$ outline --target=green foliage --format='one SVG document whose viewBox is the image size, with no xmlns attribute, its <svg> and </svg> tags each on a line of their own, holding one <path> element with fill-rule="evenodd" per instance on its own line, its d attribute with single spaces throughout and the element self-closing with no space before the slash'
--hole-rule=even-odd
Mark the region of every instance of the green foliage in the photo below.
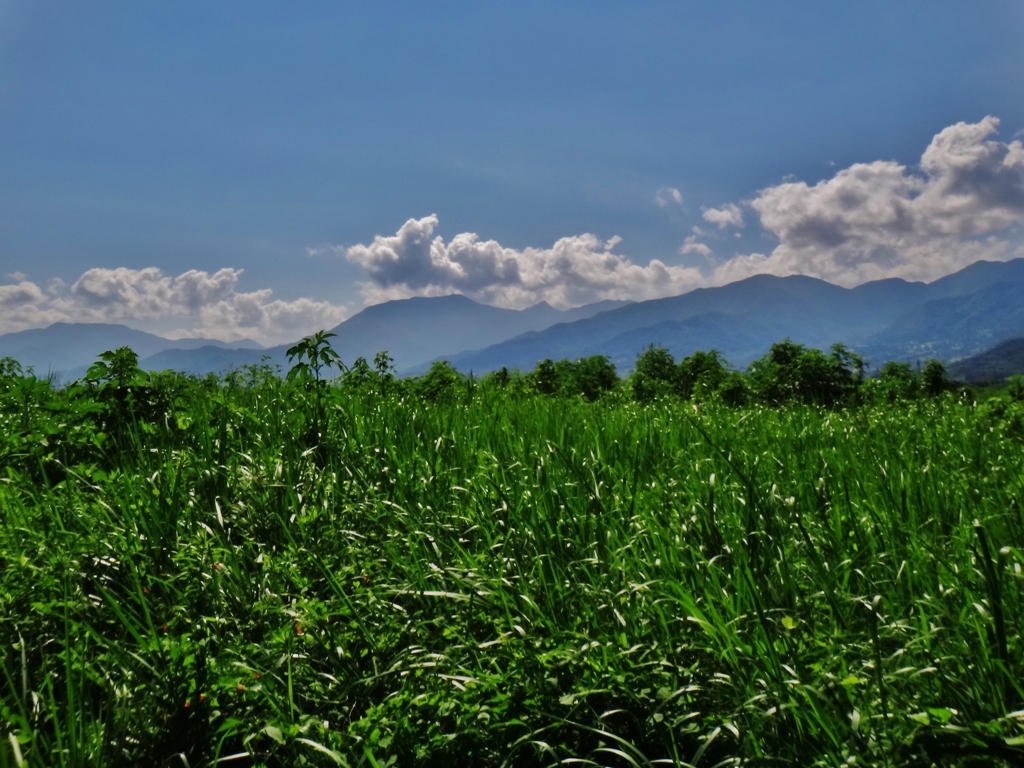
<svg viewBox="0 0 1024 768">
<path fill-rule="evenodd" d="M 530 380 L 537 392 L 547 395 L 552 395 L 557 393 L 560 389 L 559 373 L 553 360 L 546 359 L 539 362 L 530 376 Z"/>
<path fill-rule="evenodd" d="M 630 378 L 630 385 L 634 399 L 643 403 L 648 403 L 661 396 L 668 395 L 676 390 L 678 375 L 674 358 L 666 348 L 656 347 L 652 344 L 638 356 L 633 373 Z"/>
<path fill-rule="evenodd" d="M 581 358 L 566 366 L 562 375 L 563 385 L 562 389 L 570 394 L 579 395 L 590 401 L 594 401 L 606 393 L 610 392 L 618 386 L 619 379 L 614 365 L 604 355 L 596 355 L 585 358 Z"/>
<path fill-rule="evenodd" d="M 327 372 L 333 367 L 344 370 L 340 357 L 330 344 L 329 339 L 335 337 L 334 333 L 322 330 L 310 336 L 305 337 L 286 351 L 289 362 L 294 363 L 288 372 L 288 378 L 304 380 L 312 378 L 317 385 L 323 381 Z"/>
<path fill-rule="evenodd" d="M 283 378 L 264 365 L 221 378 L 139 373 L 129 355 L 101 357 L 107 373 L 59 390 L 10 366 L 0 381 L 0 765 L 466 765 L 970 765 L 1019 765 L 1023 709 L 1024 426 L 1016 433 L 1024 404 L 1013 389 L 979 406 L 950 395 L 858 404 L 855 359 L 785 347 L 774 361 L 795 383 L 785 408 L 766 407 L 759 390 L 709 352 L 659 369 L 676 383 L 687 360 L 694 387 L 686 401 L 677 388 L 646 405 L 617 395 L 607 360 L 550 362 L 551 390 L 542 395 L 534 374 L 494 374 L 475 385 L 441 362 L 419 381 L 390 380 L 377 362 L 354 379 Z M 800 404 L 839 390 L 838 408 Z M 910 370 L 893 366 L 879 382 L 914 380 Z M 308 426 L 316 418 L 321 433 L 311 446 Z"/>
<path fill-rule="evenodd" d="M 692 355 L 680 361 L 676 381 L 676 390 L 679 395 L 687 399 L 693 398 L 704 399 L 719 391 L 730 377 L 729 372 L 720 352 L 712 350 L 707 352 L 697 351 Z"/>
<path fill-rule="evenodd" d="M 5 357 L 0 360 L 0 381 L 7 383 L 20 378 L 24 376 L 24 371 L 21 365 L 16 359 L 9 357 Z"/>
<path fill-rule="evenodd" d="M 377 375 L 381 381 L 389 381 L 393 380 L 395 371 L 394 362 L 393 358 L 389 355 L 387 351 L 381 351 L 376 354 L 374 360 L 374 368 Z"/>
<path fill-rule="evenodd" d="M 597 355 L 572 361 L 565 359 L 555 362 L 549 359 L 541 361 L 529 376 L 530 381 L 534 389 L 541 394 L 569 397 L 580 396 L 590 401 L 596 400 L 603 395 L 616 389 L 620 382 L 615 367 L 605 356 Z"/>
<path fill-rule="evenodd" d="M 503 389 L 507 387 L 512 380 L 512 374 L 507 367 L 502 367 L 502 368 L 489 374 L 486 380 L 496 386 Z"/>
<path fill-rule="evenodd" d="M 372 368 L 364 357 L 358 357 L 350 367 L 344 371 L 341 377 L 342 387 L 366 391 L 371 390 L 382 396 L 394 390 L 396 383 L 394 361 L 386 351 L 382 351 L 376 354 Z"/>
<path fill-rule="evenodd" d="M 106 351 L 100 354 L 99 359 L 89 368 L 85 378 L 89 382 L 109 384 L 123 390 L 143 379 L 144 375 L 138 366 L 138 354 L 128 347 L 122 347 L 112 351 Z"/>
<path fill-rule="evenodd" d="M 920 386 L 923 394 L 933 397 L 949 390 L 951 387 L 945 367 L 940 361 L 932 359 L 926 362 L 921 372 L 920 379 Z"/>
<path fill-rule="evenodd" d="M 1017 375 L 1008 377 L 1005 393 L 1007 397 L 1016 402 L 1024 402 L 1024 375 Z"/>
<path fill-rule="evenodd" d="M 747 389 L 740 374 L 730 371 L 718 350 L 698 351 L 676 363 L 667 349 L 650 345 L 638 358 L 630 383 L 634 399 L 642 403 L 648 403 L 659 397 L 677 396 L 687 400 L 694 399 L 701 401 L 718 396 L 733 404 L 746 403 Z"/>
<path fill-rule="evenodd" d="M 361 389 L 371 384 L 374 378 L 374 374 L 365 358 L 360 355 L 353 363 L 342 375 L 342 385 L 348 388 Z"/>
<path fill-rule="evenodd" d="M 306 439 L 313 447 L 320 443 L 326 418 L 326 375 L 332 367 L 336 367 L 344 374 L 345 368 L 338 355 L 329 342 L 336 334 L 322 330 L 310 336 L 305 337 L 286 351 L 289 362 L 293 364 L 287 375 L 287 381 L 296 381 L 314 392 L 315 406 L 312 411 Z"/>
<path fill-rule="evenodd" d="M 840 344 L 834 345 L 829 355 L 813 348 L 806 348 L 787 339 L 772 345 L 767 355 L 752 363 L 748 371 L 748 380 L 753 394 L 763 402 L 776 405 L 793 402 L 830 406 L 855 397 L 863 380 L 864 364 L 860 357 Z"/>
<path fill-rule="evenodd" d="M 418 383 L 417 389 L 421 397 L 430 402 L 450 402 L 455 399 L 460 389 L 459 385 L 463 382 L 463 377 L 446 361 L 436 361 L 432 365 L 427 374 L 422 377 Z"/>
<path fill-rule="evenodd" d="M 750 399 L 750 391 L 745 377 L 740 373 L 736 371 L 731 371 L 725 377 L 719 386 L 718 395 L 726 405 L 735 407 L 747 405 Z"/>
</svg>

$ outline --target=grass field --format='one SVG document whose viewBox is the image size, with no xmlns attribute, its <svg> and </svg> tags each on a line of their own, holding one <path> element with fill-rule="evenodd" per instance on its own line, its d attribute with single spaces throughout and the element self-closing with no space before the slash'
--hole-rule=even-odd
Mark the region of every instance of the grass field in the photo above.
<svg viewBox="0 0 1024 768">
<path fill-rule="evenodd" d="M 311 388 L 254 371 L 221 382 L 166 379 L 158 397 L 126 396 L 127 386 L 53 392 L 44 382 L 19 379 L 4 394 L 0 544 L 0 766 L 185 765 L 465 766 L 1020 765 L 1024 738 L 1024 590 L 1024 443 L 1002 412 L 953 396 L 844 408 L 743 406 L 665 398 L 641 405 L 615 392 L 592 402 L 477 385 L 432 402 L 402 390 Z"/>
</svg>

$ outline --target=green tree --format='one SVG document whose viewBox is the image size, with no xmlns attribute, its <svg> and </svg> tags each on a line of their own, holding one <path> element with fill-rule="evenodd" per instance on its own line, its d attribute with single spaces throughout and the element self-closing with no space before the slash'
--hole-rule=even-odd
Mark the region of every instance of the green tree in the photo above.
<svg viewBox="0 0 1024 768">
<path fill-rule="evenodd" d="M 507 387 L 510 382 L 512 377 L 508 368 L 503 366 L 501 369 L 493 372 L 488 376 L 488 380 L 492 382 L 501 388 Z"/>
<path fill-rule="evenodd" d="M 893 361 L 888 361 L 882 367 L 876 380 L 873 384 L 873 390 L 876 394 L 876 400 L 893 403 L 918 397 L 918 382 L 910 364 Z"/>
<path fill-rule="evenodd" d="M 750 390 L 746 379 L 743 374 L 737 371 L 731 371 L 726 374 L 725 378 L 719 386 L 718 394 L 726 404 L 735 407 L 746 405 L 750 398 Z"/>
<path fill-rule="evenodd" d="M 454 399 L 457 388 L 463 378 L 459 372 L 453 368 L 448 361 L 435 361 L 428 372 L 419 380 L 417 389 L 421 397 L 432 402 L 446 402 Z"/>
<path fill-rule="evenodd" d="M 792 342 L 788 338 L 772 345 L 768 353 L 752 363 L 748 369 L 748 378 L 753 392 L 760 400 L 774 404 L 780 404 L 794 399 L 797 391 L 797 363 L 804 350 L 803 346 Z"/>
<path fill-rule="evenodd" d="M 575 361 L 570 370 L 571 374 L 572 394 L 579 394 L 591 401 L 598 399 L 605 393 L 614 390 L 619 383 L 619 378 L 614 365 L 604 355 L 595 355 Z"/>
<path fill-rule="evenodd" d="M 635 367 L 630 379 L 630 385 L 634 398 L 639 402 L 649 402 L 659 396 L 665 395 L 672 391 L 675 385 L 678 373 L 673 355 L 665 347 L 656 347 L 652 343 L 643 352 L 638 355 Z"/>
<path fill-rule="evenodd" d="M 614 365 L 602 354 L 572 361 L 565 358 L 556 362 L 549 359 L 540 362 L 529 377 L 535 391 L 549 395 L 582 396 L 591 401 L 598 399 L 601 395 L 614 389 L 620 382 Z"/>
<path fill-rule="evenodd" d="M 832 405 L 855 393 L 862 382 L 864 365 L 861 358 L 841 344 L 834 345 L 829 356 L 815 348 L 807 348 L 788 339 L 771 346 L 768 354 L 753 363 L 748 372 L 752 388 L 759 398 L 767 402 L 776 404 L 794 401 L 824 405 Z"/>
<path fill-rule="evenodd" d="M 949 389 L 950 385 L 945 366 L 939 361 L 935 359 L 930 359 L 926 363 L 921 372 L 920 376 L 922 393 L 928 396 L 934 397 Z"/>
<path fill-rule="evenodd" d="M 710 395 L 719 390 L 729 373 L 719 350 L 702 351 L 698 350 L 692 355 L 681 360 L 677 368 L 676 385 L 676 391 L 682 398 L 689 399 L 695 396 L 705 396 Z"/>
<path fill-rule="evenodd" d="M 559 374 L 556 368 L 554 361 L 550 359 L 544 359 L 538 363 L 534 370 L 530 375 L 531 382 L 536 390 L 541 393 L 551 395 L 559 391 Z"/>
</svg>

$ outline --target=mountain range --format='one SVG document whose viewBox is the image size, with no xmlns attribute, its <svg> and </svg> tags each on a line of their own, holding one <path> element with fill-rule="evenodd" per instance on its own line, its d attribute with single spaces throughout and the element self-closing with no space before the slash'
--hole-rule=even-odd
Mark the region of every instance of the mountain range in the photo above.
<svg viewBox="0 0 1024 768">
<path fill-rule="evenodd" d="M 864 356 L 876 369 L 888 359 L 915 363 L 932 357 L 948 362 L 973 355 L 1008 339 L 1024 335 L 1024 258 L 1006 262 L 979 262 L 930 284 L 893 279 L 870 282 L 849 290 L 812 277 L 759 275 L 720 287 L 700 289 L 679 296 L 637 303 L 589 318 L 522 335 L 490 347 L 457 355 L 450 360 L 457 368 L 482 373 L 502 366 L 532 369 L 540 359 L 605 355 L 623 371 L 631 368 L 638 353 L 651 343 L 668 348 L 677 358 L 701 349 L 718 349 L 735 366 L 742 368 L 766 352 L 770 344 L 788 337 L 794 342 L 825 349 L 839 341 Z"/>
<path fill-rule="evenodd" d="M 667 347 L 678 359 L 700 349 L 718 349 L 732 365 L 743 368 L 782 338 L 824 349 L 839 341 L 864 356 L 874 370 L 889 359 L 915 363 L 933 357 L 948 363 L 971 357 L 1024 334 L 1024 258 L 1003 262 L 980 262 L 928 284 L 889 278 L 846 289 L 812 277 L 759 275 L 720 287 L 698 289 L 679 296 L 640 302 L 606 301 L 562 311 L 543 303 L 520 311 L 482 305 L 460 295 L 399 300 L 368 307 L 334 328 L 331 343 L 346 364 L 387 349 L 401 375 L 421 374 L 437 359 L 447 359 L 460 370 L 480 374 L 503 367 L 531 370 L 540 360 L 605 355 L 623 372 L 631 369 L 638 354 L 650 344 Z M 115 325 L 58 324 L 45 328 L 0 336 L 0 356 L 12 356 L 39 372 L 59 371 L 65 380 L 80 376 L 101 351 L 129 345 L 139 354 L 141 366 L 151 370 L 174 369 L 205 375 L 260 362 L 286 366 L 287 344 L 264 349 L 250 340 L 230 344 L 204 339 L 172 340 Z"/>
<path fill-rule="evenodd" d="M 957 381 L 994 383 L 1002 381 L 1015 374 L 1024 374 L 1024 338 L 1015 338 L 1004 342 L 990 349 L 973 356 L 957 361 L 949 367 L 949 375 Z"/>
<path fill-rule="evenodd" d="M 263 346 L 249 339 L 233 342 L 225 342 L 204 338 L 186 338 L 174 340 L 115 324 L 91 323 L 67 323 L 59 322 L 46 327 L 0 335 L 0 358 L 10 357 L 19 361 L 23 367 L 30 367 L 39 375 L 56 374 L 65 379 L 77 377 L 67 375 L 75 370 L 83 372 L 102 352 L 125 346 L 132 348 L 143 359 L 167 350 L 176 349 L 191 352 L 208 347 L 224 350 L 260 350 Z"/>
<path fill-rule="evenodd" d="M 400 374 L 440 357 L 451 356 L 467 349 L 482 348 L 525 332 L 544 329 L 556 323 L 577 320 L 629 304 L 625 301 L 603 301 L 567 310 L 558 310 L 544 302 L 520 311 L 483 305 L 458 294 L 431 298 L 418 297 L 370 306 L 332 329 L 331 345 L 348 365 L 361 356 L 371 361 L 378 352 L 387 350 Z M 287 366 L 286 350 L 295 342 L 266 348 L 251 340 L 229 343 L 206 339 L 171 340 L 120 325 L 56 323 L 46 328 L 23 331 L 0 336 L 0 357 L 10 356 L 40 374 L 53 373 L 65 381 L 80 378 L 101 352 L 128 345 L 139 355 L 141 367 L 147 370 L 173 369 L 201 375 L 264 362 L 271 365 Z"/>
</svg>

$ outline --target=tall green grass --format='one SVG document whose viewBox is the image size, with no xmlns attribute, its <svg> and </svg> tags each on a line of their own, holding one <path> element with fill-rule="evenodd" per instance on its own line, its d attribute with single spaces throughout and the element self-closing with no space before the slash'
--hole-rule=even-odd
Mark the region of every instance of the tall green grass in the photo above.
<svg viewBox="0 0 1024 768">
<path fill-rule="evenodd" d="M 387 394 L 331 392 L 322 424 L 305 390 L 270 376 L 183 388 L 163 424 L 136 419 L 77 454 L 64 444 L 84 440 L 85 420 L 39 404 L 8 408 L 0 513 L 0 766 L 183 765 L 595 765 L 628 766 L 1020 764 L 1024 717 L 1021 627 L 1024 530 L 1024 453 L 1020 440 L 968 402 L 947 398 L 849 410 L 737 408 L 708 404 L 516 397 L 485 386 L 446 404 Z"/>
</svg>

